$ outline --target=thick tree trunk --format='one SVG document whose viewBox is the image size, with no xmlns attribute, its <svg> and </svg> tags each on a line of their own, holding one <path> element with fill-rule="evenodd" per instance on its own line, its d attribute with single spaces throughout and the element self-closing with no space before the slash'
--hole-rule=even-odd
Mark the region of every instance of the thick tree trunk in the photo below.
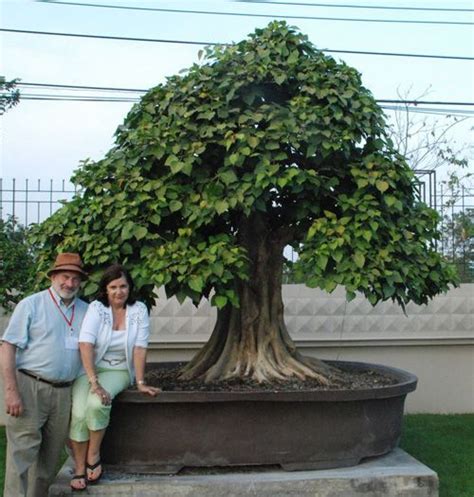
<svg viewBox="0 0 474 497">
<path fill-rule="evenodd" d="M 209 341 L 185 368 L 181 372 L 181 379 L 199 378 L 207 382 L 235 378 L 247 378 L 262 382 L 268 382 L 292 378 L 305 379 L 316 379 L 322 384 L 329 384 L 328 377 L 334 375 L 334 370 L 322 362 L 315 359 L 303 357 L 297 350 L 288 333 L 284 320 L 284 309 L 281 292 L 282 284 L 283 250 L 287 242 L 282 233 L 274 233 L 269 230 L 261 216 L 257 214 L 243 223 L 239 231 L 239 241 L 247 250 L 252 265 L 249 282 L 241 281 L 236 285 L 240 300 L 240 308 L 228 306 L 218 312 L 216 324 Z"/>
</svg>

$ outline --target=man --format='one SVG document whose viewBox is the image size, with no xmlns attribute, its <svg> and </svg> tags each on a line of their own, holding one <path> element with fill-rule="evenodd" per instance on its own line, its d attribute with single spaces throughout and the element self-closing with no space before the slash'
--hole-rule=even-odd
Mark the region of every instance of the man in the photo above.
<svg viewBox="0 0 474 497">
<path fill-rule="evenodd" d="M 55 263 L 48 273 L 51 280 L 51 288 L 22 299 L 16 307 L 5 332 L 0 350 L 1 367 L 3 373 L 6 414 L 7 454 L 4 497 L 47 497 L 49 487 L 54 477 L 67 434 L 71 401 L 71 386 L 80 369 L 80 357 L 78 345 L 79 329 L 88 305 L 76 297 L 82 280 L 87 277 L 80 256 L 74 253 L 62 253 L 57 256 Z"/>
</svg>

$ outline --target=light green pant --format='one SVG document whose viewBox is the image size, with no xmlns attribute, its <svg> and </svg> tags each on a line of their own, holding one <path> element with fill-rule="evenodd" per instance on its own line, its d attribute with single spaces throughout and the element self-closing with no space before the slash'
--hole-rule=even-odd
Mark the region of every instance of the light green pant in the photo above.
<svg viewBox="0 0 474 497">
<path fill-rule="evenodd" d="M 80 442 L 84 442 L 89 440 L 89 431 L 96 431 L 104 429 L 108 426 L 110 418 L 111 405 L 105 406 L 103 405 L 99 396 L 92 392 L 86 375 L 81 375 L 74 383 L 72 393 L 72 409 L 70 431 L 70 437 L 73 441 Z M 104 389 L 109 393 L 112 399 L 131 384 L 128 370 L 108 370 L 99 368 L 97 374 L 99 382 Z"/>
</svg>

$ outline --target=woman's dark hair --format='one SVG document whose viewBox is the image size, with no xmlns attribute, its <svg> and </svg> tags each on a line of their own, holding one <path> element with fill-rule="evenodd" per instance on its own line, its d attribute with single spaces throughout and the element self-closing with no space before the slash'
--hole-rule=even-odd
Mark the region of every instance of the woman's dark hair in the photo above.
<svg viewBox="0 0 474 497">
<path fill-rule="evenodd" d="M 108 308 L 109 304 L 107 293 L 107 285 L 114 280 L 124 277 L 129 285 L 129 294 L 124 306 L 133 304 L 137 301 L 134 295 L 134 284 L 130 274 L 126 268 L 119 264 L 113 264 L 105 270 L 99 283 L 99 288 L 97 294 L 97 299 Z"/>
</svg>

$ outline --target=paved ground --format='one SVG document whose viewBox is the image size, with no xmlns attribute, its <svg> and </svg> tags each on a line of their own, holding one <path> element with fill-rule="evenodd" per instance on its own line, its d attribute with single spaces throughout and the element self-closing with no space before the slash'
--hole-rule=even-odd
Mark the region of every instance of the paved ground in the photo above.
<svg viewBox="0 0 474 497">
<path fill-rule="evenodd" d="M 137 475 L 108 471 L 98 485 L 88 487 L 86 495 L 109 497 L 265 497 L 432 497 L 438 497 L 438 479 L 436 473 L 399 448 L 388 455 L 366 461 L 355 467 L 328 470 L 285 472 L 274 468 L 268 469 L 263 468 L 217 472 L 200 470 L 186 471 L 184 475 L 156 476 Z M 72 493 L 69 487 L 69 481 L 72 471 L 69 460 L 62 469 L 55 483 L 50 490 L 50 497 L 61 497 L 84 494 Z"/>
</svg>

